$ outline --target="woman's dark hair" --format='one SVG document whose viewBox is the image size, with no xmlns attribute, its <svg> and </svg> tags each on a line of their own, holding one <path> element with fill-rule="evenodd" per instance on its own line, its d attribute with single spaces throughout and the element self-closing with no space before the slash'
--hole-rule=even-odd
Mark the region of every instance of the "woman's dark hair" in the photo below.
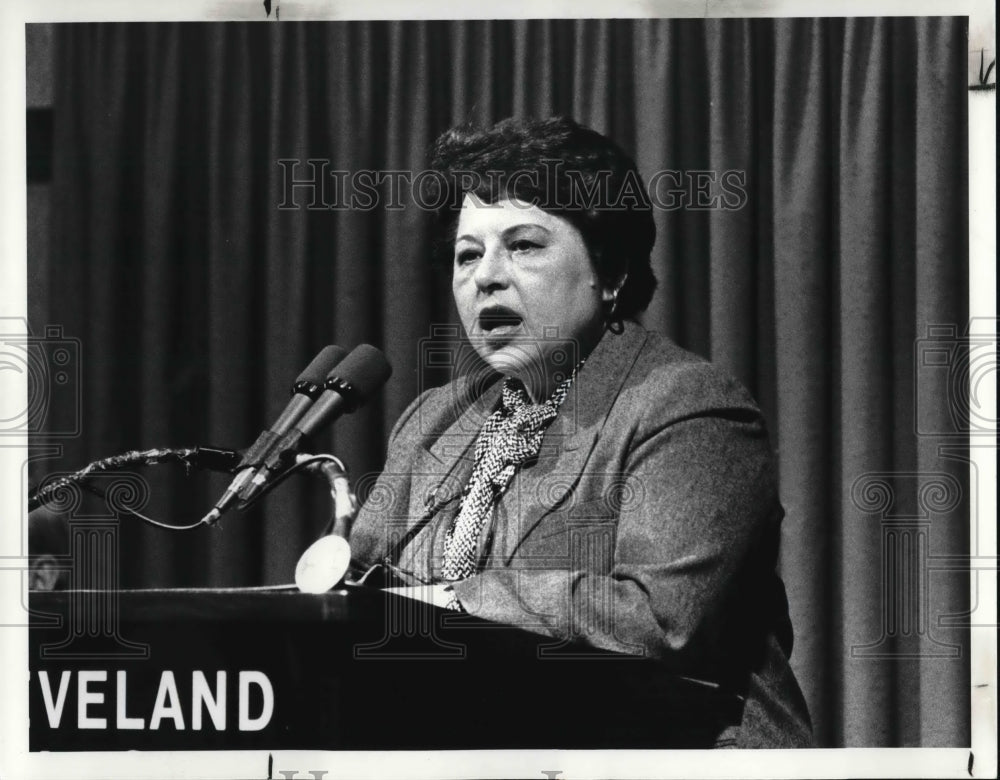
<svg viewBox="0 0 1000 780">
<path fill-rule="evenodd" d="M 450 261 L 458 217 L 465 194 L 472 194 L 490 204 L 506 198 L 517 198 L 570 221 L 580 231 L 601 281 L 614 288 L 625 275 L 625 281 L 618 294 L 615 320 L 632 318 L 647 307 L 657 284 L 650 265 L 650 253 L 655 240 L 655 227 L 645 186 L 632 158 L 608 138 L 567 118 L 556 117 L 542 120 L 506 119 L 482 131 L 465 125 L 446 131 L 433 146 L 431 160 L 436 192 L 430 194 L 437 209 L 437 255 Z"/>
</svg>

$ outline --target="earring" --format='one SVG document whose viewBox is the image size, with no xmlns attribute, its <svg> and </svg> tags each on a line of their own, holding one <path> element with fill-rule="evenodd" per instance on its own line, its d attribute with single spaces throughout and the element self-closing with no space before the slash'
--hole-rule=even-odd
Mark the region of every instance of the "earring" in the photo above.
<svg viewBox="0 0 1000 780">
<path fill-rule="evenodd" d="M 607 326 L 608 330 L 617 335 L 619 335 L 624 332 L 624 323 L 618 316 L 617 312 L 618 304 L 618 299 L 620 288 L 614 290 L 611 306 L 607 318 Z"/>
</svg>

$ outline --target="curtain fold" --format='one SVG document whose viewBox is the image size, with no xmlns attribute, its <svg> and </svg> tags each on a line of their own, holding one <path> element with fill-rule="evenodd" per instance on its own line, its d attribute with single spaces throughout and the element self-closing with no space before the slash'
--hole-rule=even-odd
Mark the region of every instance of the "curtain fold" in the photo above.
<svg viewBox="0 0 1000 780">
<path fill-rule="evenodd" d="M 773 213 L 766 216 L 772 237 L 767 246 L 774 256 L 776 389 L 776 413 L 782 500 L 787 515 L 783 526 L 781 559 L 783 571 L 797 570 L 800 579 L 789 601 L 796 634 L 796 653 L 813 658 L 824 667 L 835 635 L 835 576 L 832 557 L 837 534 L 833 464 L 834 310 L 835 282 L 833 237 L 837 149 L 831 123 L 830 76 L 824 22 L 798 20 L 781 23 L 787 25 L 774 42 L 774 82 L 783 88 L 774 88 L 772 171 L 768 172 L 774 199 Z M 834 671 L 826 667 L 803 681 L 820 741 L 837 744 L 831 721 L 816 714 L 834 710 L 837 687 L 822 683 Z M 825 154 L 810 152 L 819 147 Z"/>
<path fill-rule="evenodd" d="M 968 745 L 968 576 L 934 565 L 938 557 L 968 554 L 968 466 L 955 425 L 963 410 L 953 372 L 928 368 L 917 356 L 932 327 L 951 328 L 958 343 L 968 319 L 966 21 L 960 18 L 864 19 L 435 21 L 304 24 L 58 25 L 51 263 L 30 267 L 31 289 L 50 302 L 46 317 L 83 343 L 83 435 L 65 443 L 63 457 L 32 464 L 34 478 L 132 448 L 202 443 L 244 447 L 284 405 L 292 379 L 322 345 L 370 342 L 384 349 L 395 369 L 389 385 L 369 406 L 341 420 L 316 446 L 344 457 L 358 481 L 380 469 L 391 424 L 425 384 L 421 348 L 433 326 L 455 326 L 448 271 L 430 265 L 429 216 L 403 187 L 392 209 L 386 182 L 378 187 L 379 203 L 349 202 L 360 172 L 420 172 L 436 135 L 460 122 L 491 123 L 505 116 L 566 114 L 609 135 L 634 154 L 647 182 L 658 181 L 653 266 L 660 284 L 644 323 L 725 366 L 753 391 L 770 423 L 786 513 L 781 560 L 796 636 L 792 662 L 809 702 L 821 746 Z M 296 559 L 324 525 L 329 505 L 322 484 L 300 481 L 277 490 L 256 511 L 225 518 L 222 530 L 175 535 L 127 522 L 121 526 L 122 583 L 129 586 L 242 585 L 289 582 Z M 198 518 L 225 484 L 224 477 L 152 477 L 150 511 L 180 523 Z"/>
</svg>

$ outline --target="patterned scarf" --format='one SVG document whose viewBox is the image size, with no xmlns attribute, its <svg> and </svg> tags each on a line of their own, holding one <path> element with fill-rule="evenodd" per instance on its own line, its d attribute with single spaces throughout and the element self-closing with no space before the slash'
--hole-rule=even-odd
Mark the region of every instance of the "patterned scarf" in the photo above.
<svg viewBox="0 0 1000 780">
<path fill-rule="evenodd" d="M 519 380 L 508 377 L 504 381 L 500 406 L 485 423 L 475 444 L 475 461 L 472 474 L 463 492 L 461 507 L 445 541 L 442 575 L 445 580 L 455 581 L 465 579 L 477 572 L 478 541 L 484 526 L 499 499 L 521 464 L 538 455 L 545 430 L 555 417 L 582 365 L 582 360 L 566 380 L 557 387 L 548 400 L 540 404 L 532 404 L 523 385 Z"/>
</svg>

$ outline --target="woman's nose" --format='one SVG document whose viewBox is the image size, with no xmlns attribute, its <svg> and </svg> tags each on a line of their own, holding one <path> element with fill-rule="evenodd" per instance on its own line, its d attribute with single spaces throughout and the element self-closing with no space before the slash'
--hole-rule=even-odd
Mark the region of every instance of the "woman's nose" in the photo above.
<svg viewBox="0 0 1000 780">
<path fill-rule="evenodd" d="M 510 276 L 509 255 L 500 247 L 487 248 L 477 263 L 474 272 L 474 279 L 478 289 L 485 290 L 505 287 L 509 284 Z"/>
</svg>

